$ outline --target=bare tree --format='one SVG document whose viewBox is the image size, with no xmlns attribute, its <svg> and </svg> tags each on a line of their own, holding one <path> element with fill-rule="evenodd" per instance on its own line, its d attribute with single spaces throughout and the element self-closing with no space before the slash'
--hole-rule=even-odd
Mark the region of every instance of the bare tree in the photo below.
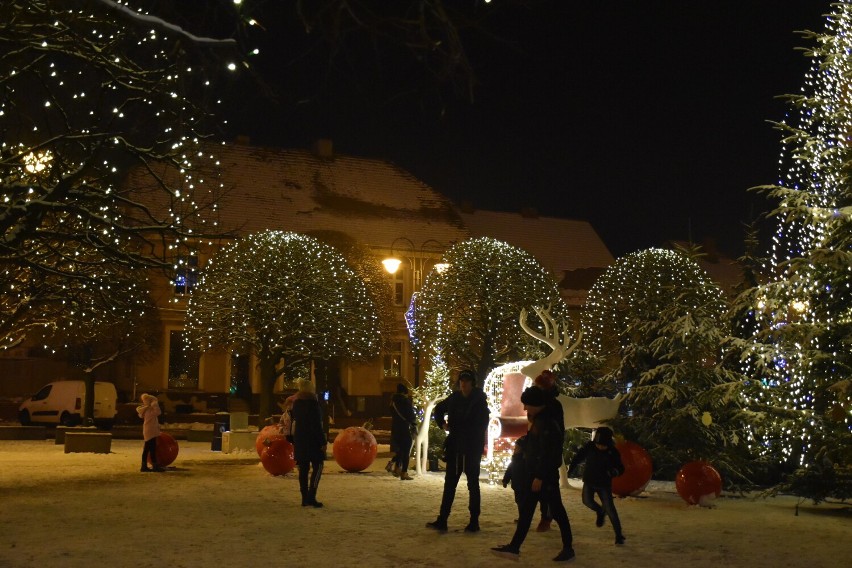
<svg viewBox="0 0 852 568">
<path fill-rule="evenodd" d="M 234 54 L 235 42 L 195 36 L 164 20 L 109 0 L 26 0 L 0 4 L 0 161 L 0 344 L 6 348 L 22 342 L 31 330 L 55 326 L 70 300 L 109 311 L 116 296 L 104 293 L 115 273 L 123 269 L 154 268 L 171 271 L 174 248 L 186 240 L 216 233 L 206 219 L 216 202 L 217 185 L 194 176 L 195 167 L 205 159 L 197 154 L 200 142 L 211 128 L 208 103 L 214 99 L 210 88 Z M 131 168 L 149 179 L 145 191 L 130 190 L 122 181 Z M 169 164 L 182 173 L 180 185 L 166 183 L 152 164 Z"/>
</svg>

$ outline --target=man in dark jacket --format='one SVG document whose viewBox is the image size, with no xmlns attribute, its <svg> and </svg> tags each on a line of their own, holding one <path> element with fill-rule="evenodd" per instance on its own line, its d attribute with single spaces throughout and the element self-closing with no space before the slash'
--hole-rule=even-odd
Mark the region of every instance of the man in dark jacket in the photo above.
<svg viewBox="0 0 852 568">
<path fill-rule="evenodd" d="M 529 530 L 537 505 L 541 499 L 546 503 L 560 529 L 563 550 L 552 560 L 557 561 L 567 561 L 574 558 L 573 541 L 571 529 L 567 514 L 562 502 L 559 486 L 559 468 L 562 462 L 562 428 L 547 408 L 547 395 L 539 388 L 534 386 L 526 389 L 521 398 L 531 424 L 524 449 L 524 460 L 527 470 L 527 478 L 530 484 L 523 498 L 516 530 L 510 543 L 492 548 L 493 552 L 500 556 L 515 559 L 519 558 L 520 548 Z"/>
<path fill-rule="evenodd" d="M 458 382 L 459 389 L 437 404 L 434 411 L 434 417 L 439 427 L 449 430 L 445 443 L 446 474 L 439 516 L 434 522 L 427 523 L 427 527 L 443 532 L 447 530 L 447 520 L 450 514 L 457 486 L 463 472 L 466 476 L 469 498 L 470 521 L 464 530 L 468 532 L 479 532 L 480 498 L 479 478 L 480 472 L 480 464 L 486 442 L 489 413 L 486 397 L 483 391 L 476 387 L 476 378 L 473 371 L 465 370 L 459 373 Z"/>
<path fill-rule="evenodd" d="M 588 442 L 580 449 L 572 460 L 569 469 L 571 473 L 580 463 L 585 462 L 582 497 L 584 505 L 596 512 L 596 526 L 603 527 L 605 516 L 609 517 L 615 533 L 615 544 L 624 544 L 625 538 L 622 533 L 622 527 L 614 503 L 612 491 L 612 478 L 623 474 L 624 468 L 619 451 L 615 448 L 612 430 L 606 426 L 596 429 L 593 441 Z M 595 500 L 595 494 L 602 500 L 600 506 Z"/>
<path fill-rule="evenodd" d="M 395 451 L 393 474 L 403 480 L 410 480 L 413 478 L 408 473 L 408 468 L 412 443 L 412 434 L 416 426 L 416 417 L 411 399 L 408 395 L 408 388 L 400 382 L 397 386 L 397 391 L 393 396 L 391 402 L 391 443 L 392 451 Z"/>
</svg>

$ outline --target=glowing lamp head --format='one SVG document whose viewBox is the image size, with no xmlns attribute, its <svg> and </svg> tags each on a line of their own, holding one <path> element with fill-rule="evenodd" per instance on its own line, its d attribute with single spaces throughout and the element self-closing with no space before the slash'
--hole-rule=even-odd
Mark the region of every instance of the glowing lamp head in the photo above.
<svg viewBox="0 0 852 568">
<path fill-rule="evenodd" d="M 401 263 L 401 259 L 390 257 L 383 260 L 382 263 L 388 273 L 395 274 Z"/>
</svg>

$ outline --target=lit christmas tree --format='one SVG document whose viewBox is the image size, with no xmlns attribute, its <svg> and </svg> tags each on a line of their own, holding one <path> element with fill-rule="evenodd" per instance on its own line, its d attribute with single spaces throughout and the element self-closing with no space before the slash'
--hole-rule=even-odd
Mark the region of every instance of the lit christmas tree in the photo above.
<svg viewBox="0 0 852 568">
<path fill-rule="evenodd" d="M 191 344 L 203 351 L 219 347 L 249 350 L 255 353 L 259 360 L 262 387 L 260 413 L 266 415 L 272 411 L 271 395 L 273 386 L 281 372 L 280 364 L 313 358 L 326 359 L 339 356 L 355 359 L 366 359 L 378 355 L 380 341 L 378 319 L 364 284 L 348 266 L 342 256 L 333 248 L 305 235 L 276 231 L 266 231 L 248 236 L 221 250 L 202 271 L 202 279 L 191 298 L 187 312 L 186 325 Z"/>
<path fill-rule="evenodd" d="M 725 306 L 720 289 L 685 251 L 650 249 L 621 258 L 601 276 L 590 291 L 584 312 L 583 327 L 591 352 L 610 360 L 611 369 L 603 379 L 613 382 L 626 394 L 619 417 L 611 422 L 617 432 L 645 447 L 653 456 L 656 473 L 670 480 L 684 463 L 699 459 L 709 460 L 723 472 L 727 482 L 745 482 L 750 476 L 748 445 L 748 414 L 744 411 L 746 380 L 725 358 L 731 340 L 724 316 Z"/>
<path fill-rule="evenodd" d="M 555 278 L 543 268 L 533 256 L 518 248 L 491 238 L 477 238 L 458 243 L 449 249 L 441 261 L 447 265 L 444 270 L 431 272 L 417 298 L 416 318 L 409 317 L 409 327 L 420 346 L 433 350 L 440 344 L 440 353 L 451 366 L 475 369 L 481 381 L 497 364 L 533 357 L 541 352 L 541 347 L 520 328 L 518 321 L 521 310 L 541 306 L 551 306 L 551 314 L 558 318 L 567 314 L 567 308 L 560 296 Z"/>
<path fill-rule="evenodd" d="M 852 413 L 850 379 L 852 332 L 852 230 L 852 181 L 849 167 L 852 120 L 852 4 L 848 0 L 834 4 L 824 33 L 806 35 L 816 45 L 810 53 L 814 62 L 806 76 L 802 94 L 790 97 L 792 113 L 780 127 L 784 134 L 781 164 L 782 175 L 777 185 L 762 188 L 778 203 L 773 213 L 778 223 L 769 264 L 764 267 L 770 281 L 756 289 L 754 317 L 759 330 L 746 354 L 750 373 L 763 387 L 754 405 L 764 419 L 756 433 L 756 446 L 792 467 L 807 466 L 829 476 L 814 485 L 826 485 L 839 472 L 846 471 L 846 489 L 835 483 L 835 495 L 852 495 L 849 479 L 852 460 Z M 796 475 L 807 476 L 807 468 Z"/>
</svg>

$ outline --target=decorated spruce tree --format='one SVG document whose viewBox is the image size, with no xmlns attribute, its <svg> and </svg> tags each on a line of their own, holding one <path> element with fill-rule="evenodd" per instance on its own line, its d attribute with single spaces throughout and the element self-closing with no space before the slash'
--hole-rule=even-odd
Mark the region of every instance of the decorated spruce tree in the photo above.
<svg viewBox="0 0 852 568">
<path fill-rule="evenodd" d="M 709 459 L 731 482 L 748 480 L 747 437 L 747 414 L 743 411 L 745 379 L 726 360 L 726 349 L 730 339 L 724 316 L 725 306 L 720 289 L 684 251 L 650 249 L 631 254 L 619 260 L 603 274 L 590 291 L 583 315 L 583 327 L 588 349 L 609 361 L 610 370 L 604 378 L 614 383 L 625 396 L 621 415 L 612 422 L 616 431 L 645 447 L 652 455 L 658 475 L 671 478 L 686 461 Z"/>
<path fill-rule="evenodd" d="M 262 387 L 259 413 L 266 415 L 272 411 L 272 387 L 286 365 L 313 358 L 345 357 L 355 359 L 365 359 L 378 355 L 380 340 L 378 319 L 365 286 L 336 250 L 306 235 L 277 231 L 266 231 L 250 235 L 221 250 L 203 270 L 202 279 L 191 297 L 186 320 L 191 343 L 202 351 L 214 348 L 241 348 L 253 351 L 259 360 Z"/>
<path fill-rule="evenodd" d="M 517 324 L 521 310 L 541 306 L 551 306 L 551 314 L 558 318 L 566 313 L 566 308 L 559 294 L 556 281 L 529 253 L 493 238 L 475 238 L 458 243 L 449 249 L 441 261 L 447 265 L 444 270 L 430 273 L 421 291 L 416 297 L 416 311 L 409 311 L 409 329 L 419 348 L 433 350 L 440 344 L 442 355 L 450 367 L 471 368 L 483 379 L 498 363 L 514 361 L 538 352 L 541 348 Z"/>
<path fill-rule="evenodd" d="M 852 497 L 852 411 L 850 379 L 852 368 L 852 179 L 850 175 L 852 124 L 852 4 L 847 0 L 835 3 L 823 33 L 805 34 L 814 44 L 809 53 L 814 60 L 800 95 L 789 97 L 791 112 L 779 127 L 784 133 L 779 183 L 762 188 L 776 204 L 773 214 L 777 223 L 772 250 L 765 270 L 770 279 L 754 291 L 754 317 L 758 330 L 747 356 L 748 372 L 762 388 L 753 405 L 762 418 L 754 440 L 755 447 L 797 470 L 787 483 L 795 492 L 819 500 L 827 496 Z"/>
</svg>

